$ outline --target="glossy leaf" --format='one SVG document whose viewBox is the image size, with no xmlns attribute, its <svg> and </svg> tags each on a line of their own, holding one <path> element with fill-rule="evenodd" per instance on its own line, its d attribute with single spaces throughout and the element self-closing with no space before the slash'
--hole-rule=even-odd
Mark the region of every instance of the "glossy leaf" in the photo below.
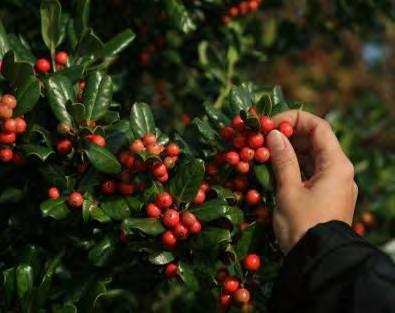
<svg viewBox="0 0 395 313">
<path fill-rule="evenodd" d="M 44 216 L 49 216 L 57 220 L 61 220 L 65 218 L 69 215 L 70 211 L 67 206 L 66 201 L 65 199 L 60 198 L 58 199 L 49 199 L 45 201 L 40 204 L 40 208 L 43 215 Z"/>
<path fill-rule="evenodd" d="M 229 206 L 224 199 L 215 199 L 204 202 L 205 203 L 195 208 L 189 210 L 196 215 L 199 219 L 205 222 L 209 222 L 215 220 L 219 218 L 226 218 L 235 225 L 241 224 L 244 218 L 244 213 L 238 208 Z"/>
<path fill-rule="evenodd" d="M 112 255 L 115 249 L 115 244 L 113 240 L 109 237 L 106 237 L 103 239 L 90 250 L 88 256 L 89 259 L 94 265 L 99 266 L 103 266 L 108 260 Z"/>
<path fill-rule="evenodd" d="M 8 305 L 10 305 L 16 290 L 16 281 L 15 268 L 10 268 L 8 269 L 3 271 L 3 289 L 5 297 L 5 300 Z"/>
<path fill-rule="evenodd" d="M 77 3 L 76 9 L 75 28 L 76 32 L 80 35 L 85 32 L 88 26 L 90 11 L 90 0 L 78 0 Z"/>
<path fill-rule="evenodd" d="M 45 81 L 46 93 L 48 100 L 48 102 L 55 116 L 60 122 L 64 122 L 72 126 L 72 120 L 66 106 L 67 106 L 68 101 L 75 102 L 75 96 L 73 87 L 71 81 L 67 77 L 60 75 L 56 75 L 51 77 Z"/>
<path fill-rule="evenodd" d="M 165 228 L 162 224 L 160 220 L 156 218 L 128 218 L 123 221 L 122 225 L 122 229 L 127 233 L 133 233 L 137 231 L 143 232 L 144 233 L 148 235 L 152 235 L 154 236 L 162 234 L 166 229 Z"/>
<path fill-rule="evenodd" d="M 239 259 L 243 259 L 248 253 L 254 251 L 254 245 L 257 239 L 256 236 L 256 223 L 254 222 L 249 225 L 243 232 L 241 237 L 239 240 L 235 249 L 235 251 Z"/>
<path fill-rule="evenodd" d="M 106 74 L 101 73 L 97 71 L 92 73 L 87 77 L 86 82 L 86 87 L 84 93 L 85 117 L 87 121 L 95 121 L 101 118 L 105 114 L 111 103 L 112 97 L 112 82 L 111 77 Z"/>
<path fill-rule="evenodd" d="M 24 114 L 32 110 L 38 101 L 40 97 L 41 88 L 40 87 L 40 81 L 34 76 L 28 76 L 21 86 L 16 90 L 16 97 L 18 105 L 16 107 L 14 111 L 14 116 L 19 116 Z"/>
<path fill-rule="evenodd" d="M 9 188 L 4 188 L 4 189 L 0 191 L 0 204 L 11 203 L 18 203 L 22 198 L 24 194 L 24 191 L 18 188 L 12 187 L 7 187 Z"/>
<path fill-rule="evenodd" d="M 49 156 L 53 154 L 54 154 L 54 152 L 51 148 L 43 146 L 32 144 L 23 144 L 25 145 L 20 145 L 19 148 L 23 151 L 25 156 L 27 157 L 29 156 L 33 156 L 38 158 L 42 161 L 46 161 Z"/>
<path fill-rule="evenodd" d="M 58 0 L 42 0 L 40 8 L 41 20 L 41 31 L 42 37 L 46 45 L 53 55 L 55 53 L 56 47 L 60 44 L 61 34 L 61 6 Z"/>
<path fill-rule="evenodd" d="M 16 284 L 18 297 L 21 301 L 25 301 L 26 298 L 32 293 L 33 285 L 33 271 L 31 266 L 26 264 L 20 264 L 16 269 L 15 276 L 16 274 Z"/>
<path fill-rule="evenodd" d="M 19 37 L 13 34 L 9 34 L 8 36 L 8 40 L 10 45 L 10 50 L 12 50 L 15 54 L 15 58 L 17 61 L 21 61 L 26 62 L 32 65 L 34 64 L 36 59 L 32 52 L 30 48 L 26 43 L 23 38 L 19 36 Z"/>
<path fill-rule="evenodd" d="M 150 133 L 155 133 L 155 129 L 156 129 L 152 112 L 148 104 L 139 102 L 134 104 L 131 111 L 130 118 L 130 126 L 133 133 L 136 138 L 142 138 L 145 134 Z"/>
<path fill-rule="evenodd" d="M 164 265 L 169 263 L 173 261 L 175 258 L 172 252 L 166 251 L 161 251 L 159 252 L 155 252 L 149 255 L 149 259 L 148 257 L 149 262 L 155 265 Z"/>
<path fill-rule="evenodd" d="M 3 63 L 3 68 L 2 73 L 9 83 L 11 87 L 16 89 L 23 85 L 26 80 L 30 77 L 34 75 L 33 67 L 29 64 L 25 62 L 16 62 L 14 52 L 10 51 L 5 54 L 2 61 Z"/>
<path fill-rule="evenodd" d="M 174 198 L 179 202 L 188 202 L 192 200 L 196 195 L 200 186 L 203 182 L 205 170 L 204 163 L 201 159 L 192 159 L 181 164 L 174 176 L 170 182 L 170 191 Z"/>
<path fill-rule="evenodd" d="M 102 202 L 101 202 L 100 206 L 105 214 L 109 217 L 114 220 L 122 220 L 128 217 L 130 217 L 130 210 L 128 204 L 125 200 L 124 198 L 113 198 L 113 199 Z"/>
<path fill-rule="evenodd" d="M 120 121 L 112 125 L 108 128 L 106 133 L 107 143 L 107 148 L 114 153 L 119 151 L 121 147 L 125 146 L 129 141 L 130 143 L 133 137 L 133 134 L 130 128 L 130 122 L 125 120 L 120 120 Z"/>
<path fill-rule="evenodd" d="M 91 163 L 98 171 L 109 174 L 115 174 L 121 172 L 121 166 L 117 159 L 110 151 L 105 148 L 100 147 L 95 144 L 86 141 L 87 149 L 84 150 L 88 158 Z"/>
<path fill-rule="evenodd" d="M 118 54 L 128 47 L 131 44 L 135 37 L 135 33 L 131 30 L 127 29 L 117 35 L 103 46 L 103 57 L 111 57 Z"/>
<path fill-rule="evenodd" d="M 179 0 L 162 0 L 162 2 L 169 17 L 173 24 L 180 30 L 185 33 L 188 33 L 194 30 L 195 30 L 196 26 L 194 24 L 185 7 L 181 1 Z"/>
<path fill-rule="evenodd" d="M 255 175 L 258 181 L 265 190 L 269 191 L 273 190 L 272 186 L 272 182 L 270 173 L 268 167 L 265 165 L 258 165 L 254 166 Z"/>
<path fill-rule="evenodd" d="M 47 266 L 39 287 L 38 287 L 36 299 L 36 303 L 37 307 L 41 307 L 45 302 L 50 292 L 52 284 L 53 276 L 54 276 L 57 269 L 60 265 L 61 264 L 61 260 L 60 256 L 56 256 L 49 262 Z"/>
<path fill-rule="evenodd" d="M 0 21 L 0 58 L 4 58 L 3 57 L 10 49 L 10 44 L 8 40 L 7 34 L 5 30 L 4 26 L 1 20 Z"/>
<path fill-rule="evenodd" d="M 88 60 L 98 59 L 101 55 L 103 47 L 104 46 L 102 42 L 93 31 L 92 29 L 85 30 L 77 45 L 75 49 L 75 58 L 77 59 L 81 57 L 83 57 Z"/>
</svg>

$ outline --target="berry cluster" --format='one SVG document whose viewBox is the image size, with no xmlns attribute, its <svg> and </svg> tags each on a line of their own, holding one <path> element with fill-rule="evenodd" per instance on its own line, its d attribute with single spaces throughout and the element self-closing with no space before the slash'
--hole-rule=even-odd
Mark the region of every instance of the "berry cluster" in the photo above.
<svg viewBox="0 0 395 313">
<path fill-rule="evenodd" d="M 1 97 L 0 108 L 0 118 L 1 124 L 0 141 L 0 145 L 3 145 L 0 149 L 0 161 L 7 163 L 13 160 L 17 163 L 19 162 L 20 156 L 13 151 L 13 146 L 15 143 L 18 135 L 22 135 L 26 130 L 27 124 L 23 116 L 12 118 L 13 112 L 17 105 L 17 102 L 14 96 L 9 94 L 5 94 Z"/>
<path fill-rule="evenodd" d="M 153 218 L 160 218 L 164 226 L 169 229 L 163 233 L 161 238 L 163 245 L 166 249 L 173 249 L 176 247 L 178 240 L 182 241 L 187 240 L 190 234 L 196 234 L 200 233 L 202 226 L 200 222 L 193 213 L 186 211 L 180 213 L 174 204 L 172 196 L 167 192 L 161 192 L 156 196 L 155 201 L 147 204 L 145 208 L 147 216 Z"/>
<path fill-rule="evenodd" d="M 58 70 L 64 69 L 64 68 L 67 64 L 69 58 L 68 53 L 64 51 L 59 51 L 53 58 L 56 64 L 55 65 L 55 69 Z M 41 58 L 37 60 L 35 64 L 35 68 L 37 73 L 44 74 L 48 73 L 51 69 L 51 64 L 49 60 L 45 58 Z"/>
<path fill-rule="evenodd" d="M 83 204 L 84 200 L 84 199 L 83 195 L 79 192 L 75 191 L 69 194 L 67 200 L 70 207 L 77 208 L 81 208 Z M 56 187 L 52 187 L 48 189 L 48 198 L 54 200 L 60 198 L 61 195 L 59 189 Z"/>
<path fill-rule="evenodd" d="M 222 18 L 224 24 L 228 24 L 234 19 L 243 16 L 247 15 L 250 12 L 254 12 L 258 10 L 262 2 L 262 0 L 249 0 L 247 1 L 242 1 L 230 7 L 224 14 Z"/>
<path fill-rule="evenodd" d="M 219 297 L 219 308 L 222 310 L 226 310 L 233 304 L 241 306 L 247 304 L 250 300 L 250 293 L 246 286 L 246 282 L 241 283 L 239 279 L 230 275 L 226 269 L 222 269 L 217 272 L 216 278 L 218 285 L 222 288 Z M 257 272 L 261 265 L 260 259 L 258 255 L 254 254 L 248 254 L 243 261 L 243 266 L 245 270 L 251 273 Z"/>
</svg>

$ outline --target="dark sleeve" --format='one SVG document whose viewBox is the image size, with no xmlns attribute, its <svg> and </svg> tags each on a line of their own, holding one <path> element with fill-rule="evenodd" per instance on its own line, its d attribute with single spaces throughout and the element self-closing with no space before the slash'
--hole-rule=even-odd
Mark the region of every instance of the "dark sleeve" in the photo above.
<svg viewBox="0 0 395 313">
<path fill-rule="evenodd" d="M 286 257 L 282 271 L 273 291 L 269 312 L 274 313 L 292 312 L 349 313 L 367 313 L 395 312 L 395 266 L 390 258 L 357 235 L 353 231 L 347 224 L 337 221 L 333 221 L 326 223 L 320 224 L 309 230 L 305 236 L 300 240 Z"/>
</svg>

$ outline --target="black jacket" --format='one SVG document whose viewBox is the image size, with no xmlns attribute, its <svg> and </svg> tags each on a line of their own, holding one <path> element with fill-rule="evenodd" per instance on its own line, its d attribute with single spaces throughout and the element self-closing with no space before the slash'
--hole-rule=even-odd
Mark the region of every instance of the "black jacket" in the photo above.
<svg viewBox="0 0 395 313">
<path fill-rule="evenodd" d="M 357 235 L 353 231 L 347 224 L 337 221 L 333 221 L 324 224 L 320 224 L 310 230 L 296 245 L 287 256 L 279 279 L 274 289 L 269 312 L 274 313 L 292 312 L 349 313 L 359 312 L 366 313 L 384 313 L 395 312 L 395 266 L 390 258 Z"/>
</svg>

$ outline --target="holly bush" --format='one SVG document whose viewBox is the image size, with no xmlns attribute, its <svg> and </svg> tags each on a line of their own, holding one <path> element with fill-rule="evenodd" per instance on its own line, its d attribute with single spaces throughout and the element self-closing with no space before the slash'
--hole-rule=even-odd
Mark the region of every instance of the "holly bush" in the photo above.
<svg viewBox="0 0 395 313">
<path fill-rule="evenodd" d="M 266 87 L 278 81 L 285 84 L 287 92 L 296 98 L 312 100 L 292 86 L 290 72 L 265 71 L 271 65 L 265 62 L 305 46 L 321 32 L 336 40 L 336 33 L 354 28 L 362 33 L 371 27 L 377 32 L 382 25 L 377 15 L 393 16 L 389 1 L 357 1 L 353 6 L 341 0 L 323 4 L 311 0 L 302 6 L 302 14 L 295 14 L 295 4 L 281 1 L 228 1 L 212 0 L 190 1 L 100 1 L 91 6 L 89 0 L 68 1 L 46 0 L 38 1 L 8 0 L 0 10 L 0 54 L 1 64 L 0 87 L 1 96 L 0 113 L 0 221 L 1 225 L 0 266 L 3 276 L 0 292 L 0 312 L 127 312 L 138 310 L 145 312 L 215 312 L 219 310 L 267 312 L 266 305 L 282 259 L 271 230 L 270 215 L 275 206 L 274 189 L 269 164 L 270 152 L 265 146 L 265 137 L 273 127 L 270 116 L 289 109 L 301 108 L 301 103 L 286 101 L 279 86 Z M 364 118 L 355 113 L 336 111 L 328 116 L 360 170 L 367 169 L 362 142 L 371 136 L 362 132 L 350 137 L 350 130 Z M 376 186 L 383 189 L 391 178 L 381 164 L 392 162 L 391 156 L 384 155 L 382 163 L 376 161 L 374 170 L 382 183 Z M 372 216 L 361 216 L 362 223 L 355 229 L 361 234 L 372 227 Z M 391 215 L 377 214 L 378 220 L 385 229 L 391 228 Z M 368 181 L 363 184 L 365 202 L 376 194 Z M 285 123 L 278 127 L 286 136 L 292 136 L 293 129 Z M 371 114 L 371 122 L 376 123 L 385 116 L 385 112 Z M 266 76 L 257 74 L 257 64 L 263 64 Z M 381 232 L 386 240 L 392 236 L 388 230 Z M 343 117 L 348 114 L 354 117 L 344 124 Z M 265 83 L 250 83 L 252 77 Z M 373 103 L 365 109 L 371 113 Z"/>
</svg>

